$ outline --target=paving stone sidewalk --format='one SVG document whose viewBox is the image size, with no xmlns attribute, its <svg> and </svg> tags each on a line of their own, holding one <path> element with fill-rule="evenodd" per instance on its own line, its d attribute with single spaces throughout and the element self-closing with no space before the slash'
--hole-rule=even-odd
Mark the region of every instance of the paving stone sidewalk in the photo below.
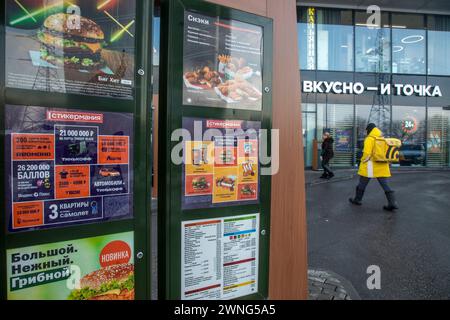
<svg viewBox="0 0 450 320">
<path fill-rule="evenodd" d="M 349 282 L 342 277 L 331 271 L 319 270 L 314 270 L 310 269 L 308 272 L 309 294 L 309 300 L 362 300 L 358 294 L 350 282 Z"/>
</svg>

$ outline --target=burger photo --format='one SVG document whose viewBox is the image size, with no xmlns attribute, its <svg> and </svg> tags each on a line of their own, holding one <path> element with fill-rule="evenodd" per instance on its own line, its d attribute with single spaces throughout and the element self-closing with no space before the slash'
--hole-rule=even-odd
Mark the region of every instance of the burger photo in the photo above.
<svg viewBox="0 0 450 320">
<path fill-rule="evenodd" d="M 103 32 L 99 25 L 93 21 L 87 18 L 64 13 L 57 13 L 46 18 L 42 27 L 37 35 L 38 39 L 41 44 L 40 54 L 42 60 L 54 65 L 69 68 L 87 70 L 97 70 L 103 67 L 104 63 L 101 56 L 102 47 L 105 37 Z M 79 21 L 79 25 L 75 26 L 71 21 Z"/>
<path fill-rule="evenodd" d="M 134 300 L 134 264 L 120 264 L 111 266 L 110 266 L 97 270 L 86 275 L 80 280 L 80 289 L 76 289 L 72 291 L 67 300 Z"/>
</svg>

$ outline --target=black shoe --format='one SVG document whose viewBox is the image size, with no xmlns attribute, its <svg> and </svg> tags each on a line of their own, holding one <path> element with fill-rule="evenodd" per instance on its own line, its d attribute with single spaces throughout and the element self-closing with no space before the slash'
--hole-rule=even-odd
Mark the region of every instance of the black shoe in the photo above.
<svg viewBox="0 0 450 320">
<path fill-rule="evenodd" d="M 323 179 L 327 179 L 328 177 L 329 176 L 325 173 L 321 175 L 320 178 Z"/>
<path fill-rule="evenodd" d="M 383 209 L 387 211 L 393 211 L 399 209 L 398 205 L 396 201 L 394 191 L 390 191 L 385 193 L 388 201 L 388 205 L 383 206 Z"/>
<path fill-rule="evenodd" d="M 333 174 L 335 173 L 329 173 L 327 177 L 328 180 L 332 179 L 335 175 Z"/>
<path fill-rule="evenodd" d="M 355 198 L 349 198 L 349 202 L 355 205 L 361 206 L 362 204 L 363 203 Z"/>
<path fill-rule="evenodd" d="M 357 186 L 355 196 L 354 198 L 349 198 L 349 202 L 355 205 L 362 205 L 362 199 L 364 194 L 364 190 L 360 190 Z"/>
</svg>

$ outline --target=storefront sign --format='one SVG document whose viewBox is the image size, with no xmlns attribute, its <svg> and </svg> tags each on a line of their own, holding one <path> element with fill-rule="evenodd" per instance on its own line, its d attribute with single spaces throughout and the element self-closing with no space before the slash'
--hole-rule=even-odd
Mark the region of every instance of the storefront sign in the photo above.
<svg viewBox="0 0 450 320">
<path fill-rule="evenodd" d="M 357 83 L 335 81 L 331 82 L 323 81 L 313 81 L 305 80 L 302 84 L 302 90 L 304 93 L 347 94 L 354 94 L 359 95 L 368 92 L 374 92 L 383 95 L 393 95 L 412 96 L 414 95 L 422 97 L 442 97 L 442 93 L 439 86 L 425 85 L 399 84 L 381 84 L 378 86 L 366 86 L 360 82 L 355 82 Z"/>
<path fill-rule="evenodd" d="M 185 141 L 184 152 L 183 184 L 182 208 L 187 209 L 226 206 L 240 204 L 257 203 L 259 199 L 259 148 L 258 131 L 261 126 L 260 122 L 235 120 L 220 120 L 193 118 L 183 118 L 183 126 L 190 134 L 192 141 Z"/>
<path fill-rule="evenodd" d="M 119 300 L 134 300 L 134 277 L 133 240 L 134 236 L 133 232 L 122 233 L 33 246 L 7 250 L 7 294 L 9 300 Z"/>
<path fill-rule="evenodd" d="M 258 289 L 259 239 L 259 214 L 203 220 L 186 221 L 182 223 L 181 278 L 181 299 L 194 300 L 232 299 L 256 293 Z"/>
<path fill-rule="evenodd" d="M 208 16 L 197 13 L 186 11 L 184 22 L 183 91 L 183 104 L 190 105 L 253 110 L 262 110 L 262 80 L 263 32 L 261 27 L 234 20 L 228 20 L 217 17 Z"/>
<path fill-rule="evenodd" d="M 307 34 L 307 69 L 310 70 L 315 70 L 316 52 L 315 43 L 316 39 L 315 24 L 315 12 L 316 12 L 315 8 L 309 6 L 308 11 Z"/>
<path fill-rule="evenodd" d="M 136 0 L 104 1 L 100 6 L 98 1 L 80 0 L 73 3 L 69 1 L 46 1 L 38 0 L 20 1 L 6 0 L 6 87 L 50 92 L 67 93 L 128 99 L 133 99 L 134 77 L 135 16 Z"/>
<path fill-rule="evenodd" d="M 51 109 L 43 107 L 6 105 L 6 128 L 8 133 L 5 140 L 6 150 L 5 158 L 8 189 L 12 191 L 7 196 L 7 211 L 10 216 L 10 231 L 61 226 L 62 225 L 100 221 L 119 218 L 127 218 L 132 216 L 132 169 L 131 165 L 133 120 L 132 114 L 104 112 L 105 113 Z"/>
</svg>

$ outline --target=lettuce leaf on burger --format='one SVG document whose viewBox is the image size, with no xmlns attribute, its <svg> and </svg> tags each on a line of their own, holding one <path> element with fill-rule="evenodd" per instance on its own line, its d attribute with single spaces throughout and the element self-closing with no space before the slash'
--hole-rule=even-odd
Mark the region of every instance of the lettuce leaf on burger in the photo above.
<svg viewBox="0 0 450 320">
<path fill-rule="evenodd" d="M 134 300 L 134 265 L 130 264 L 120 264 L 111 266 L 97 270 L 86 275 L 80 280 L 80 289 L 76 289 L 72 291 L 68 298 L 70 300 Z"/>
</svg>

